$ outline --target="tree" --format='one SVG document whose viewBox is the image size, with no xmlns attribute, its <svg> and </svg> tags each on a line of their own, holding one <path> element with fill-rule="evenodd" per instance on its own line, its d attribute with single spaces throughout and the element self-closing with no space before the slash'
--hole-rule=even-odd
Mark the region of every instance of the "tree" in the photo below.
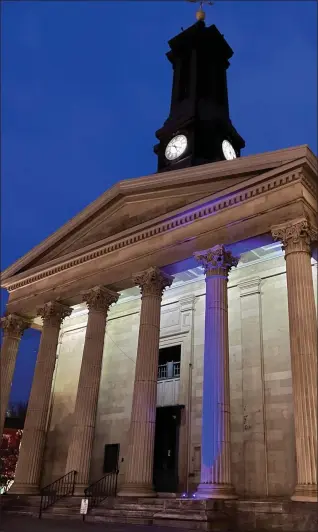
<svg viewBox="0 0 318 532">
<path fill-rule="evenodd" d="M 24 425 L 27 409 L 27 403 L 21 402 L 11 403 L 8 409 L 7 414 L 4 432 L 1 443 L 0 454 L 0 493 L 6 492 L 10 487 L 14 480 L 15 472 L 22 435 L 22 429 Z"/>
<path fill-rule="evenodd" d="M 10 429 L 10 432 L 4 433 L 2 439 L 0 461 L 0 492 L 5 492 L 8 490 L 14 479 L 16 466 L 18 458 L 19 451 L 22 435 L 22 430 Z"/>
</svg>

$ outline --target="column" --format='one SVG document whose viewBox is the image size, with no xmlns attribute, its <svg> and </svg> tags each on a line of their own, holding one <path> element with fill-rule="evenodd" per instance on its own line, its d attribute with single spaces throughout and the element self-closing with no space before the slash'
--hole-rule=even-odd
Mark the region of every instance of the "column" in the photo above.
<svg viewBox="0 0 318 532">
<path fill-rule="evenodd" d="M 83 491 L 89 484 L 90 465 L 95 431 L 95 425 L 102 366 L 106 323 L 108 311 L 111 305 L 117 302 L 119 295 L 103 287 L 96 287 L 82 295 L 89 309 L 85 340 L 74 414 L 74 422 L 65 473 L 75 470 L 77 474 L 74 495 L 83 495 Z"/>
<path fill-rule="evenodd" d="M 157 380 L 159 349 L 161 301 L 164 289 L 172 284 L 173 278 L 165 274 L 156 268 L 151 268 L 133 277 L 135 284 L 140 286 L 142 296 L 139 333 L 134 386 L 127 465 L 125 481 L 119 496 L 155 497 L 153 486 L 153 465 L 157 394 Z"/>
<path fill-rule="evenodd" d="M 288 299 L 291 362 L 293 389 L 295 434 L 296 444 L 297 484 L 291 500 L 318 502 L 317 482 L 317 323 L 311 262 L 310 243 L 318 238 L 318 231 L 305 218 L 282 226 L 272 227 L 273 238 L 282 242 L 285 253 Z"/>
<path fill-rule="evenodd" d="M 28 406 L 15 478 L 15 481 L 9 493 L 26 494 L 37 494 L 39 490 L 40 480 L 42 469 L 42 464 L 46 435 L 46 425 L 50 401 L 52 382 L 56 359 L 56 353 L 61 324 L 64 318 L 70 315 L 72 310 L 68 307 L 58 302 L 49 302 L 37 310 L 37 314 L 43 318 L 43 326 L 32 386 Z"/>
<path fill-rule="evenodd" d="M 232 266 L 237 266 L 238 260 L 220 244 L 210 249 L 195 254 L 196 259 L 204 268 L 206 279 L 205 339 L 204 354 L 202 429 L 201 481 L 198 487 L 197 496 L 203 499 L 231 499 L 236 497 L 231 481 L 230 417 L 229 351 L 228 326 L 228 305 L 227 288 L 228 274 Z"/>
<path fill-rule="evenodd" d="M 30 326 L 30 322 L 24 318 L 15 314 L 10 314 L 1 318 L 1 327 L 3 330 L 3 341 L 1 349 L 0 364 L 0 390 L 1 394 L 0 399 L 0 405 L 1 409 L 0 414 L 0 434 L 2 435 L 10 394 L 12 381 L 14 373 L 18 349 L 24 330 Z"/>
</svg>

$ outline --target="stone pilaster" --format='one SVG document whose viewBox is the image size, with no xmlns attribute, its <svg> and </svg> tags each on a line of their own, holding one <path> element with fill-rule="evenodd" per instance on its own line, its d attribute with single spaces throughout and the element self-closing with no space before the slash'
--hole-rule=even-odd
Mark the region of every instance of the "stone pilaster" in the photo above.
<svg viewBox="0 0 318 532">
<path fill-rule="evenodd" d="M 133 277 L 136 285 L 140 286 L 142 297 L 139 334 L 132 408 L 129 438 L 129 444 L 125 482 L 119 494 L 121 496 L 130 496 L 149 497 L 154 496 L 153 483 L 153 469 L 157 390 L 157 379 L 160 332 L 160 318 L 161 302 L 164 289 L 172 284 L 173 278 L 165 274 L 156 268 L 151 268 Z"/>
<path fill-rule="evenodd" d="M 30 326 L 30 322 L 24 318 L 15 314 L 10 314 L 1 318 L 1 327 L 3 330 L 3 341 L 1 349 L 0 364 L 0 409 L 0 433 L 2 436 L 4 423 L 10 395 L 11 388 L 20 341 L 25 329 Z"/>
<path fill-rule="evenodd" d="M 238 260 L 228 251 L 221 244 L 205 251 L 195 253 L 195 257 L 204 268 L 206 276 L 205 342 L 204 355 L 203 399 L 202 420 L 202 440 L 201 479 L 197 493 L 198 498 L 229 499 L 236 497 L 231 480 L 230 418 L 229 350 L 228 327 L 228 305 L 227 286 L 229 269 L 238 264 Z"/>
<path fill-rule="evenodd" d="M 83 298 L 89 309 L 85 340 L 74 414 L 74 421 L 65 474 L 73 470 L 77 471 L 75 490 L 74 495 L 82 495 L 89 482 L 90 465 L 95 431 L 96 416 L 101 375 L 107 314 L 111 305 L 117 302 L 119 295 L 103 287 L 96 287 L 83 294 Z"/>
<path fill-rule="evenodd" d="M 56 353 L 61 324 L 64 318 L 71 314 L 70 308 L 58 302 L 50 302 L 38 309 L 37 314 L 43 318 L 43 326 L 40 343 L 25 423 L 23 433 L 22 440 L 14 483 L 9 493 L 30 494 L 38 494 L 39 488 L 46 434 L 46 425 L 50 400 L 52 382 L 56 359 Z"/>
<path fill-rule="evenodd" d="M 194 346 L 194 313 L 196 297 L 192 294 L 180 299 L 181 326 L 183 332 L 187 334 L 183 341 L 181 359 L 179 389 L 179 404 L 184 406 L 181 412 L 181 420 L 179 429 L 178 474 L 179 483 L 178 484 L 178 491 L 183 492 L 188 492 L 189 485 L 189 467 L 190 459 L 189 455 L 190 451 L 191 435 L 192 387 L 193 356 Z"/>
<path fill-rule="evenodd" d="M 291 360 L 293 389 L 297 469 L 297 484 L 291 500 L 318 502 L 317 481 L 317 342 L 317 318 L 315 305 L 310 246 L 311 242 L 317 239 L 318 235 L 317 231 L 305 218 L 294 222 L 272 228 L 273 238 L 282 242 L 285 253 L 288 297 Z"/>
<path fill-rule="evenodd" d="M 262 323 L 261 300 L 261 279 L 256 277 L 243 280 L 239 282 L 241 315 L 242 361 L 242 388 L 244 409 L 243 456 L 244 475 L 242 481 L 244 488 L 244 497 L 268 497 L 268 481 L 266 427 L 265 402 L 264 364 L 263 353 Z"/>
</svg>

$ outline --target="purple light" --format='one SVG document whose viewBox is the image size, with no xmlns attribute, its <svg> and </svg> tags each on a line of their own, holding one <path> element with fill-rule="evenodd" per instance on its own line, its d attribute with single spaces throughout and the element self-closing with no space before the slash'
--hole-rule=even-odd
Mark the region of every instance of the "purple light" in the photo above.
<svg viewBox="0 0 318 532">
<path fill-rule="evenodd" d="M 182 498 L 186 498 L 187 497 L 187 493 L 183 493 L 182 496 Z"/>
</svg>

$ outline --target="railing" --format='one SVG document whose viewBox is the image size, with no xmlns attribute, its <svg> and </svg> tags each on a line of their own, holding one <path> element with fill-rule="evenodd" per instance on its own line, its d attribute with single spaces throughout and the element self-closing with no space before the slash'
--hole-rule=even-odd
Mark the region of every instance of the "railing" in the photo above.
<svg viewBox="0 0 318 532">
<path fill-rule="evenodd" d="M 75 481 L 77 472 L 73 470 L 62 477 L 61 477 L 52 483 L 41 489 L 40 493 L 41 497 L 40 507 L 39 514 L 40 519 L 43 511 L 49 507 L 54 505 L 57 501 L 64 497 L 68 496 L 72 496 L 74 493 Z"/>
<path fill-rule="evenodd" d="M 93 483 L 87 488 L 84 491 L 84 495 L 85 499 L 88 499 L 88 512 L 92 509 L 97 507 L 100 503 L 108 497 L 115 497 L 117 492 L 117 483 L 119 470 L 111 473 L 107 473 L 104 477 Z M 83 520 L 85 520 L 85 514 L 83 514 Z"/>
<path fill-rule="evenodd" d="M 158 366 L 158 380 L 164 380 L 169 379 L 180 378 L 180 362 L 168 362 L 167 364 L 161 365 Z"/>
</svg>

